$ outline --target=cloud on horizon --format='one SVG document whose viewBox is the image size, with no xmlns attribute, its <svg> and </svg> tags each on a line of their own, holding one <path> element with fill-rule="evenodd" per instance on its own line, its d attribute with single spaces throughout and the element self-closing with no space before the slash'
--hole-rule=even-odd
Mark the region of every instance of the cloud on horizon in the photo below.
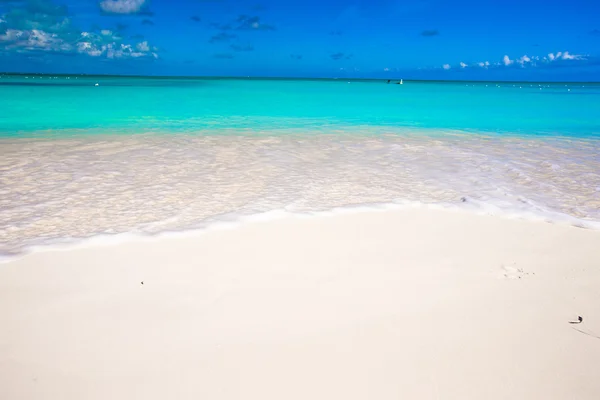
<svg viewBox="0 0 600 400">
<path fill-rule="evenodd" d="M 546 67 L 555 66 L 567 62 L 578 61 L 583 62 L 588 61 L 588 57 L 583 55 L 569 53 L 567 50 L 563 52 L 550 53 L 545 56 L 532 56 L 524 55 L 515 59 L 511 59 L 508 55 L 504 55 L 501 61 L 493 63 L 486 61 L 469 64 L 462 62 L 458 63 L 461 68 L 474 67 L 487 69 L 491 67 L 496 68 L 517 67 L 521 68 L 530 67 Z M 451 64 L 445 64 L 441 67 L 446 70 L 451 68 Z"/>
</svg>

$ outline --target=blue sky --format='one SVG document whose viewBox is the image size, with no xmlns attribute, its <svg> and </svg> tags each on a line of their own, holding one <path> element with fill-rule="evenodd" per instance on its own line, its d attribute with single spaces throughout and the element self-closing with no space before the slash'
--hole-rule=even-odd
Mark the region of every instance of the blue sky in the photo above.
<svg viewBox="0 0 600 400">
<path fill-rule="evenodd" d="M 165 75 L 344 77 L 431 79 L 547 80 L 600 80 L 600 1 L 594 0 L 316 0 L 252 0 L 0 0 L 0 70 L 14 72 L 81 73 Z"/>
</svg>

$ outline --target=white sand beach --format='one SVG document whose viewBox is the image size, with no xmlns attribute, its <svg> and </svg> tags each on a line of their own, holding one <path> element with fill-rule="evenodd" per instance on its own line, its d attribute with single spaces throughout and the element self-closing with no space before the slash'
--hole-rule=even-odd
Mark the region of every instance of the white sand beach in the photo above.
<svg viewBox="0 0 600 400">
<path fill-rule="evenodd" d="M 59 251 L 40 251 L 0 266 L 0 399 L 17 399 L 264 399 L 596 399 L 600 398 L 600 232 L 573 227 L 440 210 L 408 209 L 396 211 L 366 212 L 305 219 L 295 218 L 247 223 L 235 229 Z M 582 315 L 582 324 L 568 324 Z"/>
</svg>

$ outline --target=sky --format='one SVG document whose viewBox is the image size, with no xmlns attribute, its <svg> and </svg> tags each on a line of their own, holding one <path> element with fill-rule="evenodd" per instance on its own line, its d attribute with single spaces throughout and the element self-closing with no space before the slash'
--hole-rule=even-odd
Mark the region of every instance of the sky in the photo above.
<svg viewBox="0 0 600 400">
<path fill-rule="evenodd" d="M 243 76 L 471 80 L 600 81 L 600 1 L 596 0 L 214 0 L 0 0 L 0 72 L 198 76 Z"/>
</svg>

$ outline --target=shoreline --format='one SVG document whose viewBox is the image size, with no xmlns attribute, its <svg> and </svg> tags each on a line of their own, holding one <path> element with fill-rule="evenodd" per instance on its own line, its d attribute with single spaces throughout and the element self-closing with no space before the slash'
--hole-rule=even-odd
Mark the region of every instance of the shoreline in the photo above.
<svg viewBox="0 0 600 400">
<path fill-rule="evenodd" d="M 10 263 L 36 253 L 61 252 L 89 248 L 123 245 L 130 243 L 149 243 L 159 241 L 163 239 L 181 239 L 198 237 L 215 231 L 239 229 L 248 224 L 286 220 L 328 218 L 345 215 L 408 211 L 412 210 L 423 211 L 439 211 L 479 217 L 489 217 L 512 221 L 521 221 L 527 223 L 542 223 L 556 226 L 582 229 L 600 232 L 600 221 L 586 220 L 572 216 L 555 212 L 549 215 L 538 214 L 530 212 L 496 209 L 492 211 L 483 208 L 463 207 L 458 204 L 429 204 L 411 201 L 398 202 L 365 204 L 340 206 L 327 210 L 300 212 L 295 212 L 282 209 L 273 210 L 247 215 L 237 215 L 233 213 L 211 221 L 204 221 L 195 227 L 163 231 L 153 234 L 136 231 L 113 233 L 101 233 L 83 238 L 64 238 L 52 240 L 46 243 L 27 246 L 20 251 L 12 254 L 0 254 L 0 266 Z M 160 224 L 161 220 L 154 223 Z"/>
<path fill-rule="evenodd" d="M 4 186 L 0 200 L 0 254 L 16 253 L 25 247 L 58 242 L 65 238 L 88 238 L 101 233 L 116 234 L 130 232 L 149 234 L 201 228 L 215 221 L 279 210 L 302 213 L 346 207 L 392 204 L 424 204 L 473 209 L 484 213 L 521 215 L 526 218 L 551 220 L 600 229 L 600 180 L 596 141 L 540 140 L 519 140 L 448 134 L 437 139 L 431 137 L 386 135 L 360 136 L 334 133 L 329 135 L 243 137 L 237 136 L 154 136 L 100 137 L 83 140 L 25 140 L 2 146 L 4 158 L 0 164 Z"/>
<path fill-rule="evenodd" d="M 0 266 L 0 317 L 8 327 L 0 332 L 0 398 L 114 399 L 129 398 L 301 398 L 396 398 L 403 396 L 422 398 L 565 398 L 596 399 L 600 389 L 594 370 L 600 355 L 600 319 L 595 313 L 600 300 L 600 251 L 600 232 L 566 226 L 433 209 L 408 209 L 339 213 L 326 218 L 289 218 L 241 223 L 234 229 L 212 229 L 196 235 L 168 236 L 117 244 L 32 253 Z M 582 315 L 582 324 L 568 324 Z"/>
</svg>

